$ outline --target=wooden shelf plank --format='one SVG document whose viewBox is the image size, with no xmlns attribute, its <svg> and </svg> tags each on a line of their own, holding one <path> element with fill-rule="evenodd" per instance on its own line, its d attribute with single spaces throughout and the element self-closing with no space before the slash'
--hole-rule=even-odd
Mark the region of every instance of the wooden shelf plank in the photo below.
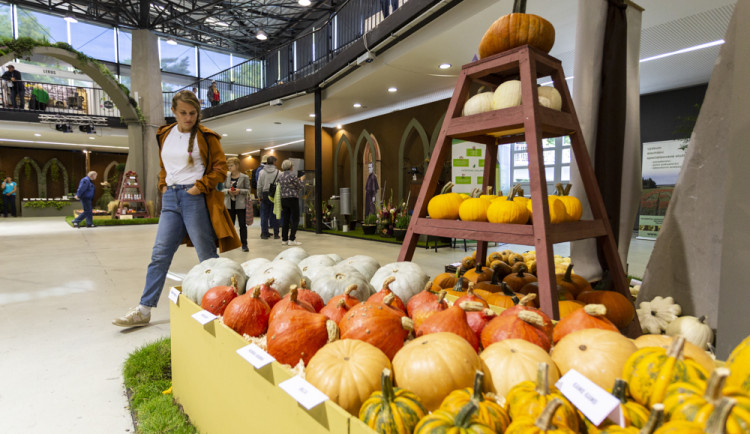
<svg viewBox="0 0 750 434">
<path fill-rule="evenodd" d="M 504 136 L 518 136 L 518 142 L 525 141 L 524 134 L 524 117 L 523 106 L 518 106 L 451 119 L 446 135 L 454 138 L 467 139 L 479 135 L 489 135 L 497 137 Z M 571 114 L 539 106 L 538 119 L 544 137 L 556 137 L 574 134 L 576 130 L 575 120 Z"/>
<path fill-rule="evenodd" d="M 533 227 L 528 225 L 499 224 L 484 222 L 468 222 L 456 220 L 440 220 L 424 218 L 419 218 L 414 225 L 414 232 L 420 234 L 472 240 L 494 242 L 500 242 L 527 245 L 533 245 Z"/>
</svg>

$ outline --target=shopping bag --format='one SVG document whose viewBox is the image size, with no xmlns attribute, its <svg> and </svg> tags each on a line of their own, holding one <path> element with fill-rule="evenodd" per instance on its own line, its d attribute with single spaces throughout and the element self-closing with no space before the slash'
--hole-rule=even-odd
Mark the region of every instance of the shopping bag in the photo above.
<svg viewBox="0 0 750 434">
<path fill-rule="evenodd" d="M 273 200 L 274 206 L 273 211 L 276 218 L 280 220 L 281 218 L 282 211 L 281 200 L 281 187 L 277 186 Z"/>
<path fill-rule="evenodd" d="M 246 196 L 246 225 L 250 227 L 253 223 L 254 213 L 253 204 L 253 200 L 249 194 L 247 195 Z"/>
</svg>

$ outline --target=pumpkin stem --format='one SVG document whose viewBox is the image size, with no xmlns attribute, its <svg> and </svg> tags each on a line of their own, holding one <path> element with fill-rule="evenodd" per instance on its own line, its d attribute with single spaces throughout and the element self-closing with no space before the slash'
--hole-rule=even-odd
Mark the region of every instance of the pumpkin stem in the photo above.
<svg viewBox="0 0 750 434">
<path fill-rule="evenodd" d="M 429 277 L 428 280 L 423 289 L 423 291 L 433 292 L 431 291 L 432 285 L 432 281 L 429 280 Z M 458 269 L 457 272 L 457 276 L 456 276 L 458 279 Z"/>
<path fill-rule="evenodd" d="M 468 428 L 472 423 L 472 417 L 479 408 L 479 402 L 471 398 L 468 403 L 461 408 L 456 416 L 454 421 L 455 427 L 460 428 Z"/>
<path fill-rule="evenodd" d="M 389 285 L 396 280 L 394 276 L 390 276 L 383 282 L 382 289 L 389 289 L 390 291 Z"/>
<path fill-rule="evenodd" d="M 437 304 L 439 305 L 444 303 L 445 302 L 445 298 L 447 294 L 447 291 L 443 290 L 442 289 L 438 295 L 438 297 Z"/>
<path fill-rule="evenodd" d="M 326 321 L 326 328 L 328 335 L 328 343 L 334 342 L 335 340 L 339 339 L 339 329 L 336 323 L 330 319 Z"/>
<path fill-rule="evenodd" d="M 505 296 L 509 296 L 515 305 L 521 304 L 520 303 L 520 301 L 517 296 L 509 287 L 506 282 L 501 282 L 500 286 L 501 286 L 502 291 Z M 535 297 L 527 301 L 528 302 L 532 301 Z M 534 294 L 528 294 L 531 295 L 536 295 Z"/>
<path fill-rule="evenodd" d="M 572 187 L 572 184 L 568 184 L 567 186 L 566 184 L 563 194 L 564 196 L 568 196 Z"/>
<path fill-rule="evenodd" d="M 627 404 L 626 393 L 627 387 L 627 383 L 624 379 L 618 378 L 615 381 L 612 392 L 612 395 L 620 400 L 621 404 Z"/>
<path fill-rule="evenodd" d="M 497 285 L 499 284 L 500 276 L 500 269 L 501 268 L 497 267 L 493 269 L 493 272 L 491 282 L 492 285 Z"/>
<path fill-rule="evenodd" d="M 538 327 L 543 328 L 545 324 L 543 317 L 539 314 L 535 312 L 525 310 L 518 313 L 517 318 L 533 326 L 537 326 Z"/>
<path fill-rule="evenodd" d="M 459 303 L 459 307 L 463 310 L 467 312 L 477 312 L 482 311 L 486 308 L 484 306 L 481 302 L 471 301 L 461 301 L 463 302 Z"/>
<path fill-rule="evenodd" d="M 253 298 L 259 298 L 261 289 L 260 285 L 258 285 L 253 288 L 252 295 Z"/>
<path fill-rule="evenodd" d="M 558 398 L 555 398 L 549 401 L 540 415 L 533 424 L 543 432 L 549 431 L 554 429 L 552 426 L 552 420 L 554 415 L 558 408 L 562 405 L 562 401 Z"/>
<path fill-rule="evenodd" d="M 731 411 L 736 404 L 736 400 L 728 397 L 725 397 L 720 400 L 718 405 L 710 415 L 706 424 L 705 432 L 708 434 L 724 434 L 726 431 L 726 426 L 727 420 Z"/>
<path fill-rule="evenodd" d="M 729 369 L 720 366 L 713 371 L 707 383 L 704 395 L 706 401 L 715 405 L 722 398 L 722 391 L 725 382 L 730 373 Z"/>
<path fill-rule="evenodd" d="M 306 281 L 304 277 L 299 281 L 299 288 L 302 289 L 307 289 L 307 279 Z"/>
<path fill-rule="evenodd" d="M 514 0 L 514 3 L 512 12 L 515 13 L 525 13 L 526 11 L 526 0 Z"/>
<path fill-rule="evenodd" d="M 676 335 L 673 340 L 670 347 L 667 352 L 667 356 L 671 358 L 678 359 L 681 355 L 683 351 L 685 341 L 685 337 L 681 335 Z"/>
<path fill-rule="evenodd" d="M 484 373 L 480 370 L 476 370 L 473 387 L 473 391 L 472 400 L 476 400 L 480 402 L 484 401 L 484 397 L 482 391 L 483 387 L 483 383 Z"/>
<path fill-rule="evenodd" d="M 599 304 L 586 304 L 584 308 L 585 313 L 591 316 L 598 317 L 604 317 L 607 313 L 607 309 L 605 305 Z"/>
<path fill-rule="evenodd" d="M 454 291 L 452 292 L 463 292 L 463 285 L 464 277 L 462 276 L 458 278 L 458 279 L 452 290 Z"/>
<path fill-rule="evenodd" d="M 558 196 L 562 196 L 564 192 L 564 189 L 562 183 L 558 182 L 555 186 L 556 193 Z"/>
<path fill-rule="evenodd" d="M 270 278 L 266 280 L 265 285 L 270 287 L 275 281 L 275 278 Z"/>
<path fill-rule="evenodd" d="M 289 294 L 290 300 L 291 302 L 296 303 L 297 301 L 298 291 L 298 287 L 295 285 L 291 285 L 290 288 Z"/>
<path fill-rule="evenodd" d="M 486 189 L 486 193 L 487 195 L 491 195 L 492 193 L 493 187 L 491 186 L 487 186 Z"/>
<path fill-rule="evenodd" d="M 513 201 L 513 197 L 515 196 L 517 191 L 519 187 L 519 185 L 515 185 L 517 186 L 512 187 L 509 192 L 507 196 L 506 200 L 511 201 Z"/>
<path fill-rule="evenodd" d="M 401 324 L 403 329 L 408 331 L 410 332 L 414 330 L 414 323 L 412 319 L 405 316 L 401 318 Z"/>
<path fill-rule="evenodd" d="M 346 296 L 351 296 L 349 295 L 359 287 L 355 284 L 351 284 L 353 285 L 350 285 L 345 289 L 344 294 Z"/>
<path fill-rule="evenodd" d="M 526 295 L 522 298 L 520 300 L 517 304 L 524 306 L 526 306 L 530 304 L 530 303 L 538 297 L 535 293 L 531 293 Z"/>
<path fill-rule="evenodd" d="M 707 318 L 707 316 L 705 315 L 703 315 L 698 318 L 698 322 L 702 323 L 706 323 L 705 322 Z"/>
<path fill-rule="evenodd" d="M 337 303 L 336 307 L 339 308 L 344 308 L 346 305 L 346 301 L 344 298 L 340 298 L 338 302 Z"/>
<path fill-rule="evenodd" d="M 389 292 L 383 299 L 383 303 L 389 306 L 391 306 L 391 304 L 395 299 L 396 296 L 395 295 L 393 292 Z"/>
<path fill-rule="evenodd" d="M 639 432 L 639 434 L 652 434 L 662 423 L 663 418 L 664 414 L 664 405 L 660 403 L 653 405 L 649 417 L 647 421 L 643 427 Z"/>
<path fill-rule="evenodd" d="M 391 402 L 393 402 L 395 399 L 393 388 L 393 385 L 391 377 L 391 371 L 385 367 L 381 375 L 381 387 L 383 398 L 386 404 L 384 407 L 388 408 Z"/>
<path fill-rule="evenodd" d="M 528 270 L 528 267 L 524 264 L 523 264 L 519 266 L 519 270 L 516 277 L 523 278 L 525 277 L 525 272 L 529 271 Z"/>
<path fill-rule="evenodd" d="M 441 194 L 445 194 L 450 193 L 454 185 L 452 182 L 449 182 L 445 184 L 441 191 Z"/>
<path fill-rule="evenodd" d="M 233 274 L 230 278 L 231 286 L 231 287 L 235 293 L 238 293 L 239 289 L 238 288 L 237 276 Z"/>
<path fill-rule="evenodd" d="M 570 263 L 567 268 L 563 278 L 562 280 L 565 282 L 570 283 L 574 283 L 572 279 L 572 277 L 573 263 Z"/>
<path fill-rule="evenodd" d="M 549 395 L 549 365 L 544 362 L 540 362 L 536 367 L 536 392 L 540 395 Z"/>
</svg>

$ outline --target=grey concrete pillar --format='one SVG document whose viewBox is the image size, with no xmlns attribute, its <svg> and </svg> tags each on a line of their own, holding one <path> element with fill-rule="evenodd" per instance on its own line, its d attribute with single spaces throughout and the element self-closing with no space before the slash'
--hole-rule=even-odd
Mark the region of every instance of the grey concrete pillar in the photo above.
<svg viewBox="0 0 750 434">
<path fill-rule="evenodd" d="M 158 147 L 155 136 L 158 127 L 165 123 L 161 84 L 161 72 L 158 54 L 158 38 L 154 33 L 148 30 L 133 30 L 132 37 L 131 95 L 137 101 L 145 120 L 144 126 L 128 125 L 130 150 L 125 170 L 134 170 L 138 173 L 140 182 L 143 186 L 143 193 L 147 201 L 152 200 L 156 205 L 158 194 L 157 187 L 159 170 Z"/>
</svg>

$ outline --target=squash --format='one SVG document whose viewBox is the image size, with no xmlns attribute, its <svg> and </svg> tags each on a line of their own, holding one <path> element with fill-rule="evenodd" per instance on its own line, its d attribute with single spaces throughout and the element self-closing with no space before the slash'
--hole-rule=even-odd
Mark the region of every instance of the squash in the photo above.
<svg viewBox="0 0 750 434">
<path fill-rule="evenodd" d="M 500 284 L 504 276 L 501 276 L 502 270 L 498 267 L 493 269 L 492 270 L 492 276 L 490 280 L 484 280 L 475 282 L 474 288 L 484 290 L 493 293 L 502 291 Z M 499 260 L 495 262 L 505 264 Z"/>
<path fill-rule="evenodd" d="M 413 262 L 403 261 L 405 262 L 395 262 L 387 264 L 379 268 L 370 279 L 370 283 L 373 288 L 382 288 L 384 283 L 387 278 L 392 276 L 397 279 L 389 285 L 389 289 L 405 303 L 413 296 L 422 290 L 429 279 L 420 266 Z"/>
<path fill-rule="evenodd" d="M 361 301 L 365 301 L 374 291 L 367 278 L 354 267 L 346 265 L 347 266 L 337 266 L 325 267 L 316 272 L 310 288 L 320 295 L 326 304 L 333 298 L 343 294 L 346 289 L 354 284 L 358 289 L 350 294 Z"/>
<path fill-rule="evenodd" d="M 568 217 L 564 203 L 556 196 L 552 195 L 547 196 L 548 202 L 548 210 L 550 217 L 550 223 L 555 224 L 561 223 L 567 221 Z M 530 218 L 533 216 L 533 208 L 532 201 L 528 201 L 526 205 Z"/>
<path fill-rule="evenodd" d="M 479 407 L 479 402 L 471 400 L 457 413 L 452 412 L 445 410 L 437 410 L 421 419 L 415 428 L 414 434 L 437 434 L 446 433 L 467 434 L 471 433 L 476 434 L 492 434 L 497 433 L 493 428 L 482 423 L 473 416 Z"/>
<path fill-rule="evenodd" d="M 459 207 L 459 218 L 463 221 L 472 221 L 487 222 L 487 210 L 492 202 L 488 199 L 479 197 L 480 193 L 480 189 L 475 189 L 473 190 L 470 198 L 463 201 Z"/>
<path fill-rule="evenodd" d="M 456 303 L 444 310 L 435 312 L 431 315 L 423 320 L 420 325 L 415 326 L 415 333 L 417 337 L 434 333 L 445 332 L 453 333 L 463 338 L 473 347 L 475 351 L 479 352 L 479 339 L 474 331 L 469 325 L 467 319 L 467 310 L 481 311 L 484 307 L 482 304 L 475 302 L 464 302 L 460 303 Z"/>
<path fill-rule="evenodd" d="M 305 370 L 305 380 L 329 397 L 334 402 L 353 415 L 358 415 L 361 406 L 369 396 L 381 388 L 378 375 L 383 371 L 391 368 L 390 360 L 381 350 L 367 343 L 357 340 L 345 339 L 326 344 L 312 356 Z"/>
<path fill-rule="evenodd" d="M 493 305 L 504 308 L 510 308 L 518 304 L 523 296 L 522 294 L 512 292 L 508 286 L 505 282 L 501 282 L 500 286 L 502 290 L 501 292 L 492 294 L 487 297 L 487 302 Z"/>
<path fill-rule="evenodd" d="M 566 209 L 566 213 L 568 216 L 568 221 L 579 221 L 582 216 L 582 205 L 579 199 L 569 195 L 569 193 L 572 186 L 571 183 L 564 187 L 560 182 L 556 186 L 558 199 L 563 203 Z"/>
<path fill-rule="evenodd" d="M 386 296 L 393 294 L 394 298 L 393 302 L 390 305 L 406 313 L 406 307 L 404 303 L 388 286 L 395 281 L 395 277 L 390 276 L 383 282 L 383 286 L 380 290 L 369 297 L 366 301 L 375 302 L 383 302 Z"/>
<path fill-rule="evenodd" d="M 413 317 L 414 310 L 419 310 L 423 304 L 428 303 L 434 303 L 438 298 L 438 293 L 430 291 L 430 284 L 428 283 L 423 290 L 411 298 L 406 305 L 406 311 L 409 317 Z"/>
<path fill-rule="evenodd" d="M 525 13 L 527 2 L 515 0 L 512 13 L 502 16 L 491 25 L 481 39 L 478 50 L 478 58 L 482 59 L 513 48 L 527 44 L 545 52 L 549 52 L 554 44 L 555 36 L 555 30 L 551 23 L 536 15 Z"/>
<path fill-rule="evenodd" d="M 246 293 L 231 300 L 225 309 L 222 320 L 225 325 L 241 335 L 247 335 L 252 337 L 256 337 L 266 333 L 268 327 L 269 317 L 271 309 L 265 301 L 260 296 L 260 288 L 256 287 L 252 293 Z"/>
<path fill-rule="evenodd" d="M 296 285 L 292 285 L 289 293 L 285 296 L 271 309 L 268 321 L 271 322 L 275 316 L 288 311 L 298 310 L 302 310 L 315 313 L 315 309 L 307 302 L 298 298 L 298 289 Z"/>
<path fill-rule="evenodd" d="M 618 328 L 623 329 L 629 325 L 633 320 L 635 316 L 635 307 L 630 299 L 617 291 L 601 290 L 591 290 L 582 292 L 578 295 L 576 299 L 586 304 L 601 304 L 605 306 L 607 311 L 606 316 Z"/>
<path fill-rule="evenodd" d="M 296 310 L 279 313 L 269 321 L 268 330 L 266 337 L 267 351 L 272 356 L 280 363 L 296 366 L 300 360 L 307 366 L 312 357 L 325 345 L 339 338 L 339 330 L 335 323 L 324 315 L 302 310 Z"/>
<path fill-rule="evenodd" d="M 231 276 L 231 286 L 224 286 L 224 285 L 211 288 L 203 296 L 201 302 L 201 307 L 206 310 L 217 316 L 223 315 L 224 310 L 230 301 L 238 296 L 237 280 L 235 276 Z"/>
<path fill-rule="evenodd" d="M 573 265 L 572 263 L 567 266 L 565 273 L 556 273 L 556 280 L 557 284 L 564 288 L 576 297 L 584 291 L 589 291 L 593 289 L 588 281 L 583 277 L 573 274 Z"/>
<path fill-rule="evenodd" d="M 624 428 L 610 422 L 604 422 L 600 428 L 594 427 L 587 418 L 585 421 L 588 434 L 653 434 L 657 428 L 661 425 L 664 417 L 664 405 L 660 404 L 655 404 L 650 412 L 633 401 L 627 401 L 630 403 L 639 406 L 639 417 L 642 417 L 641 412 L 646 415 L 643 419 L 642 425 L 637 426 L 626 423 Z M 623 405 L 620 405 L 624 414 L 627 411 Z M 624 416 L 627 422 L 627 416 Z"/>
<path fill-rule="evenodd" d="M 698 318 L 690 315 L 679 317 L 666 326 L 665 332 L 667 336 L 683 335 L 688 341 L 705 350 L 713 343 L 714 332 L 709 325 L 705 323 L 706 319 L 705 315 Z"/>
<path fill-rule="evenodd" d="M 359 419 L 371 428 L 379 433 L 392 434 L 411 434 L 419 421 L 425 416 L 426 412 L 418 396 L 406 389 L 394 387 L 392 381 L 390 369 L 384 369 L 381 375 L 381 391 L 374 391 L 362 405 L 359 412 Z"/>
<path fill-rule="evenodd" d="M 352 307 L 339 323 L 341 339 L 358 339 L 376 346 L 387 355 L 389 359 L 393 359 L 397 351 L 404 345 L 404 341 L 414 326 L 413 321 L 405 316 L 397 310 L 383 303 L 364 302 Z"/>
<path fill-rule="evenodd" d="M 447 301 L 445 301 L 446 291 L 441 291 L 434 301 L 427 301 L 417 306 L 412 309 L 411 318 L 414 323 L 414 330 L 418 329 L 424 321 L 432 315 L 437 312 L 446 310 L 448 307 Z"/>
<path fill-rule="evenodd" d="M 475 268 L 470 269 L 464 273 L 463 278 L 466 281 L 476 283 L 484 281 L 491 281 L 493 277 L 494 271 L 490 268 L 481 266 L 481 263 L 478 263 Z"/>
<path fill-rule="evenodd" d="M 430 411 L 436 410 L 444 398 L 453 390 L 473 386 L 474 372 L 481 367 L 478 355 L 467 341 L 453 333 L 441 332 L 419 337 L 409 342 L 400 349 L 393 359 L 394 374 L 396 385 L 411 391 L 421 398 L 425 408 Z"/>
<path fill-rule="evenodd" d="M 560 377 L 559 370 L 547 352 L 536 345 L 521 339 L 508 339 L 491 344 L 480 353 L 482 369 L 485 374 L 484 390 L 505 397 L 512 388 L 523 381 L 534 381 L 537 377 L 537 371 L 539 363 L 544 363 L 549 366 L 548 379 L 551 384 L 555 384 Z"/>
<path fill-rule="evenodd" d="M 509 287 L 511 291 L 515 292 L 519 292 L 522 287 L 528 283 L 537 282 L 537 278 L 533 274 L 529 273 L 524 264 L 519 272 L 506 276 L 503 280 Z"/>
<path fill-rule="evenodd" d="M 270 308 L 274 308 L 275 304 L 282 300 L 282 296 L 271 286 L 274 281 L 273 277 L 262 284 L 259 285 L 260 291 L 260 297 L 268 304 Z"/>
<path fill-rule="evenodd" d="M 475 267 L 476 265 L 476 260 L 475 256 L 477 251 L 473 251 L 472 256 L 467 256 L 462 259 L 461 264 L 461 268 L 465 271 Z"/>
<path fill-rule="evenodd" d="M 318 293 L 307 288 L 306 280 L 302 279 L 299 284 L 298 291 L 298 299 L 299 299 L 308 303 L 312 306 L 315 312 L 319 312 L 326 304 L 322 298 Z"/>
<path fill-rule="evenodd" d="M 462 113 L 462 116 L 467 116 L 487 112 L 493 110 L 493 100 L 494 92 L 480 92 L 468 99 L 464 105 Z"/>
<path fill-rule="evenodd" d="M 456 269 L 458 270 L 454 273 L 450 273 L 446 272 L 438 274 L 432 281 L 431 289 L 434 291 L 438 291 L 442 289 L 446 289 L 451 288 L 456 284 L 460 277 L 459 274 L 460 270 Z M 468 282 L 463 281 L 465 282 L 464 287 L 468 286 Z"/>
<path fill-rule="evenodd" d="M 565 375 L 569 370 L 574 369 L 607 391 L 622 374 L 623 370 L 631 355 L 637 351 L 637 347 L 626 337 L 615 331 L 590 328 L 576 331 L 567 335 L 556 344 L 551 356 L 560 370 L 561 375 Z"/>
<path fill-rule="evenodd" d="M 712 372 L 716 366 L 716 363 L 710 354 L 691 343 L 686 340 L 683 350 L 683 357 L 694 361 L 701 365 L 706 373 Z M 639 349 L 649 347 L 660 347 L 667 351 L 673 342 L 673 338 L 665 335 L 656 335 L 644 334 L 633 340 L 634 343 Z"/>
<path fill-rule="evenodd" d="M 724 434 L 727 432 L 725 428 L 730 413 L 735 405 L 735 401 L 731 398 L 726 397 L 721 399 L 715 410 L 712 412 L 706 421 L 688 421 L 678 420 L 670 421 L 662 425 L 654 434 Z"/>
<path fill-rule="evenodd" d="M 297 264 L 304 277 L 308 279 L 312 282 L 314 279 L 316 272 L 325 267 L 330 267 L 334 266 L 336 262 L 328 255 L 312 255 L 303 259 Z"/>
<path fill-rule="evenodd" d="M 528 211 L 524 205 L 513 200 L 513 196 L 517 191 L 519 187 L 515 186 L 511 191 L 505 200 L 498 198 L 491 203 L 487 210 L 487 220 L 492 223 L 515 224 L 525 224 L 529 219 Z"/>
<path fill-rule="evenodd" d="M 290 261 L 296 265 L 298 264 L 305 259 L 310 255 L 301 247 L 296 246 L 294 247 L 288 248 L 279 253 L 273 260 L 273 262 L 280 260 Z"/>
<path fill-rule="evenodd" d="M 329 302 L 319 313 L 323 314 L 329 319 L 333 321 L 338 325 L 341 320 L 348 311 L 349 311 L 350 307 L 346 304 L 346 300 L 342 299 L 338 299 L 335 303 Z"/>
<path fill-rule="evenodd" d="M 498 273 L 499 280 L 512 273 L 513 269 L 507 263 L 502 260 L 495 259 L 490 262 L 489 266 L 493 271 Z M 489 258 L 492 258 L 494 255 L 490 254 Z"/>
<path fill-rule="evenodd" d="M 521 80 L 507 80 L 499 85 L 494 92 L 493 97 L 493 109 L 497 110 L 521 105 L 522 101 Z M 512 194 L 509 192 L 508 197 Z"/>
<path fill-rule="evenodd" d="M 727 360 L 726 367 L 730 369 L 731 373 L 726 382 L 727 386 L 740 389 L 750 394 L 750 336 L 748 336 L 733 350 Z"/>
<path fill-rule="evenodd" d="M 580 424 L 578 414 L 574 406 L 553 386 L 549 384 L 548 370 L 549 366 L 545 363 L 538 363 L 537 368 L 537 376 L 536 381 L 525 381 L 518 384 L 510 390 L 506 398 L 506 405 L 511 419 L 515 421 L 522 418 L 535 418 L 542 414 L 548 403 L 555 399 L 559 399 L 561 404 L 553 413 L 551 421 L 559 427 L 566 427 L 577 433 Z"/>
<path fill-rule="evenodd" d="M 482 392 L 483 386 L 484 373 L 478 370 L 475 375 L 473 387 L 466 388 L 455 390 L 445 397 L 440 406 L 440 410 L 445 410 L 456 413 L 470 401 L 475 400 L 478 404 L 478 409 L 474 416 L 478 421 L 494 429 L 496 433 L 503 433 L 510 423 L 509 416 L 502 406 L 497 403 L 492 397 L 486 395 Z"/>
<path fill-rule="evenodd" d="M 246 290 L 266 282 L 273 277 L 273 282 L 271 286 L 283 296 L 288 293 L 292 285 L 298 285 L 301 279 L 305 279 L 296 263 L 283 259 L 279 259 L 263 266 L 257 269 L 253 274 L 248 277 L 246 285 Z"/>
<path fill-rule="evenodd" d="M 669 415 L 671 420 L 683 420 L 701 422 L 705 421 L 723 396 L 731 397 L 736 403 L 725 424 L 727 434 L 750 433 L 750 396 L 735 388 L 724 388 L 726 379 L 729 375 L 729 370 L 725 368 L 716 368 L 706 384 L 677 383 L 672 384 L 668 387 L 664 401 L 665 410 Z"/>
<path fill-rule="evenodd" d="M 343 294 L 336 296 L 332 297 L 329 301 L 327 305 L 333 305 L 337 304 L 339 300 L 344 300 L 347 307 L 347 309 L 353 307 L 361 302 L 358 298 L 351 296 L 357 289 L 357 285 L 351 285 L 346 288 Z"/>
<path fill-rule="evenodd" d="M 508 253 L 506 260 L 506 261 L 511 267 L 515 265 L 517 263 L 525 263 L 524 259 L 522 255 L 518 253 L 513 252 L 509 254 Z"/>
<path fill-rule="evenodd" d="M 620 378 L 616 378 L 612 391 L 612 395 L 619 399 L 621 403 L 620 406 L 625 424 L 627 426 L 638 428 L 642 428 L 648 424 L 650 418 L 658 415 L 652 415 L 647 408 L 636 402 L 627 398 L 626 394 L 628 386 L 626 381 Z M 662 415 L 657 417 L 663 416 L 663 406 L 658 404 L 653 407 L 661 408 Z"/>
<path fill-rule="evenodd" d="M 544 320 L 538 313 L 526 311 L 522 311 L 515 315 L 500 315 L 489 322 L 482 331 L 481 336 L 481 345 L 486 348 L 493 343 L 507 339 L 523 339 L 539 346 L 549 353 L 551 346 L 551 340 L 544 328 Z"/>
<path fill-rule="evenodd" d="M 675 320 L 681 313 L 681 306 L 673 301 L 673 297 L 665 297 L 657 296 L 649 302 L 641 302 L 637 310 L 638 318 L 643 330 L 648 333 L 654 334 L 658 334 L 665 330 L 668 324 Z"/>
<path fill-rule="evenodd" d="M 454 184 L 451 182 L 447 182 L 441 191 L 441 193 L 431 198 L 428 203 L 428 215 L 433 219 L 441 219 L 456 220 L 459 216 L 459 208 L 464 199 L 457 193 L 450 192 Z"/>
<path fill-rule="evenodd" d="M 553 334 L 553 324 L 551 319 L 542 311 L 532 305 L 537 296 L 534 294 L 529 294 L 522 297 L 520 301 L 515 306 L 505 309 L 499 316 L 517 315 L 524 310 L 538 314 L 543 319 L 543 325 L 542 327 L 551 341 Z"/>
<path fill-rule="evenodd" d="M 562 107 L 562 99 L 561 95 L 558 90 L 554 87 L 550 86 L 538 86 L 537 90 L 538 96 L 538 100 L 540 105 L 554 110 L 560 111 Z"/>
<path fill-rule="evenodd" d="M 334 268 L 345 271 L 351 267 L 355 269 L 368 281 L 370 280 L 377 270 L 381 267 L 379 262 L 374 257 L 363 255 L 354 255 L 339 262 L 334 265 Z"/>
<path fill-rule="evenodd" d="M 628 382 L 630 395 L 640 404 L 651 406 L 656 403 L 662 403 L 669 383 L 685 382 L 694 384 L 704 382 L 707 378 L 706 371 L 697 363 L 689 359 L 681 360 L 685 339 L 681 336 L 676 336 L 673 341 L 668 351 L 657 347 L 649 347 L 640 349 L 632 354 L 626 363 L 623 372 L 624 379 Z"/>
<path fill-rule="evenodd" d="M 256 269 L 266 265 L 272 262 L 268 259 L 260 257 L 261 258 L 255 258 L 242 263 L 241 266 L 247 277 L 257 270 Z"/>
<path fill-rule="evenodd" d="M 553 434 L 561 434 L 576 433 L 577 431 L 566 426 L 553 425 L 553 417 L 561 406 L 563 406 L 563 401 L 558 398 L 554 398 L 549 401 L 536 419 L 528 416 L 523 416 L 515 419 L 505 432 L 507 434 L 542 434 L 546 433 Z"/>
<path fill-rule="evenodd" d="M 183 279 L 181 288 L 182 294 L 195 303 L 200 305 L 204 294 L 210 289 L 217 286 L 230 286 L 232 276 L 236 276 L 238 288 L 238 296 L 245 293 L 247 277 L 241 265 L 231 259 L 225 258 L 211 258 L 201 262 L 193 267 Z"/>
<path fill-rule="evenodd" d="M 606 318 L 606 308 L 604 305 L 590 304 L 583 307 L 564 317 L 557 323 L 554 327 L 553 334 L 553 343 L 557 344 L 562 338 L 571 333 L 583 329 L 594 328 L 608 330 L 620 333 L 615 325 Z"/>
</svg>

